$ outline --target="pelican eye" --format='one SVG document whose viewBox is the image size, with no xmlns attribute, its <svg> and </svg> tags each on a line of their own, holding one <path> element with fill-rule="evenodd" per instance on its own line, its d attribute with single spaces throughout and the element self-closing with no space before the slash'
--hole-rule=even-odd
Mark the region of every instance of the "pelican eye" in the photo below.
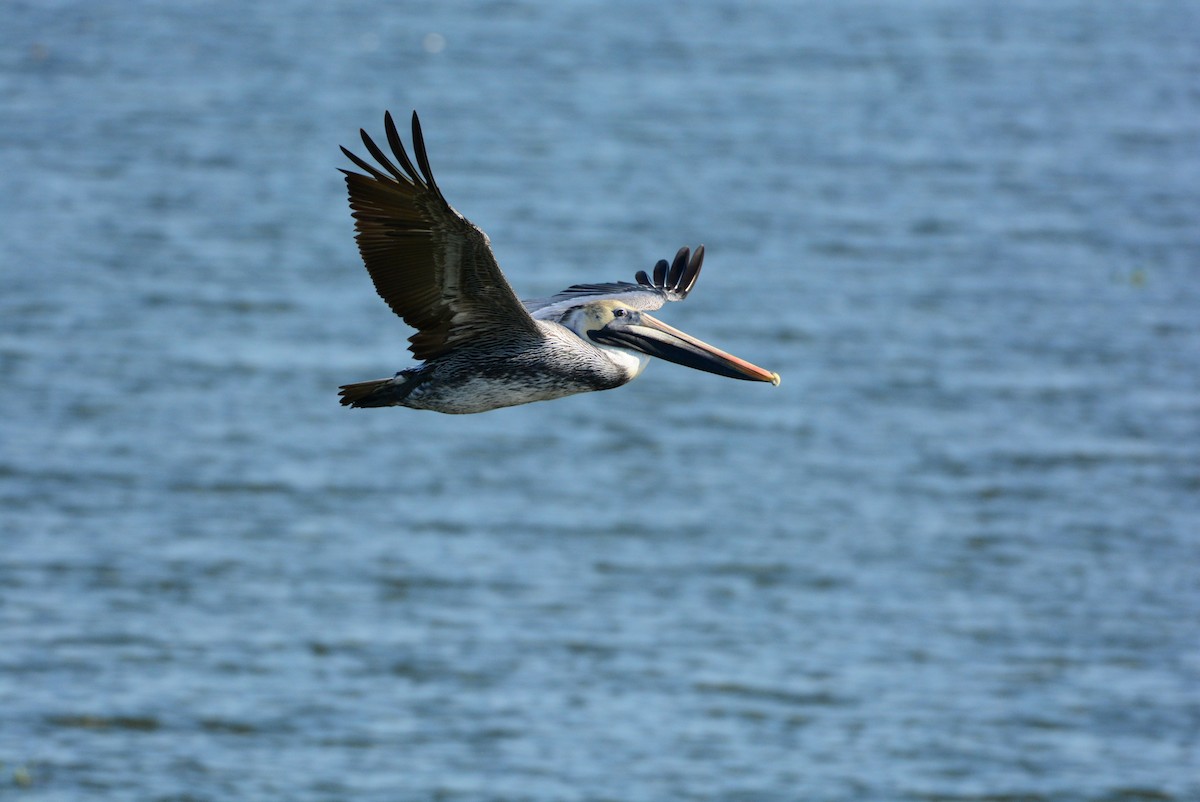
<svg viewBox="0 0 1200 802">
<path fill-rule="evenodd" d="M 621 308 L 617 308 L 613 310 L 613 316 L 618 318 L 628 316 L 628 310 Z"/>
</svg>

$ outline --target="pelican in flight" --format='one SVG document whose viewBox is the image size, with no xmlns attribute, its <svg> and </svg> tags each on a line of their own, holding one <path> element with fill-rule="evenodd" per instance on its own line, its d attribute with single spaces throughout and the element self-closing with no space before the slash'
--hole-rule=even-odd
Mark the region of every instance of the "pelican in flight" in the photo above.
<svg viewBox="0 0 1200 802">
<path fill-rule="evenodd" d="M 635 281 L 576 285 L 548 298 L 520 302 L 501 272 L 486 235 L 447 203 L 433 176 L 416 112 L 412 116 L 412 140 L 417 166 L 409 158 L 390 114 L 385 112 L 385 136 L 399 168 L 362 129 L 361 140 L 378 165 L 373 165 L 343 147 L 342 151 L 363 173 L 344 170 L 359 251 L 379 295 L 416 333 L 409 338 L 411 353 L 423 363 L 387 378 L 342 385 L 341 404 L 356 407 L 400 406 L 463 415 L 624 385 L 639 375 L 652 356 L 733 379 L 779 383 L 780 376 L 715 348 L 648 315 L 668 301 L 683 300 L 694 287 L 703 261 L 704 247 L 680 249 L 671 265 L 660 259 L 651 275 L 639 270 Z"/>
</svg>

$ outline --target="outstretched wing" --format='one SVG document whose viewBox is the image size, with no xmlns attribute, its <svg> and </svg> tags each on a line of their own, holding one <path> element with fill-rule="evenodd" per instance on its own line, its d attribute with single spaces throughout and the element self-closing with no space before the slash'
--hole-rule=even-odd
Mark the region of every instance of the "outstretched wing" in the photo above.
<svg viewBox="0 0 1200 802">
<path fill-rule="evenodd" d="M 684 300 L 695 285 L 703 262 L 704 246 L 700 244 L 692 255 L 687 247 L 680 248 L 670 266 L 665 260 L 659 260 L 654 268 L 652 277 L 644 271 L 638 271 L 635 277 L 637 283 L 617 282 L 573 285 L 551 297 L 524 301 L 525 308 L 531 312 L 533 317 L 542 320 L 558 320 L 569 310 L 581 304 L 603 300 L 618 300 L 634 309 L 653 310 L 660 308 L 666 302 Z"/>
<path fill-rule="evenodd" d="M 356 228 L 358 249 L 380 297 L 417 332 L 410 339 L 410 351 L 420 360 L 435 358 L 475 338 L 499 337 L 507 340 L 542 336 L 500 271 L 486 235 L 447 203 L 431 172 L 417 113 L 412 116 L 412 139 L 417 166 L 410 160 L 390 114 L 385 112 L 385 131 L 390 148 L 400 165 L 400 170 L 363 130 L 362 141 L 379 168 L 342 147 L 342 151 L 366 175 L 344 170 Z"/>
</svg>

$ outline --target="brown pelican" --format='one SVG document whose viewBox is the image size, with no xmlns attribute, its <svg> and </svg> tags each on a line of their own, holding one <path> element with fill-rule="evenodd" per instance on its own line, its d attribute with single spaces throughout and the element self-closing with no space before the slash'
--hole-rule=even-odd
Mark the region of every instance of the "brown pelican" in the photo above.
<svg viewBox="0 0 1200 802">
<path fill-rule="evenodd" d="M 639 270 L 636 281 L 575 285 L 549 298 L 520 302 L 496 263 L 487 236 L 447 203 L 432 174 L 416 112 L 412 116 L 412 140 L 417 166 L 409 158 L 390 114 L 385 112 L 385 132 L 399 169 L 362 129 L 362 142 L 379 166 L 372 165 L 343 147 L 342 151 L 364 174 L 344 170 L 360 253 L 380 297 L 417 332 L 410 339 L 410 352 L 424 363 L 386 378 L 341 386 L 341 404 L 356 407 L 402 406 L 461 415 L 619 386 L 634 379 L 653 356 L 726 377 L 779 384 L 780 376 L 715 348 L 650 316 L 647 311 L 686 297 L 696 282 L 703 260 L 703 245 L 692 254 L 682 247 L 671 265 L 660 259 L 650 276 Z"/>
</svg>

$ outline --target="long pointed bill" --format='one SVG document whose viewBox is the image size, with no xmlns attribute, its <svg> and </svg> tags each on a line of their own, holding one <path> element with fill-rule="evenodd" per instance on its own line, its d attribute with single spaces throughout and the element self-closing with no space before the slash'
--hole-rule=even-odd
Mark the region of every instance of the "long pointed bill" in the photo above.
<svg viewBox="0 0 1200 802">
<path fill-rule="evenodd" d="M 780 376 L 705 343 L 646 314 L 642 313 L 625 325 L 610 324 L 602 329 L 589 331 L 588 335 L 598 343 L 634 350 L 692 368 L 735 379 L 768 382 L 779 385 Z"/>
</svg>

